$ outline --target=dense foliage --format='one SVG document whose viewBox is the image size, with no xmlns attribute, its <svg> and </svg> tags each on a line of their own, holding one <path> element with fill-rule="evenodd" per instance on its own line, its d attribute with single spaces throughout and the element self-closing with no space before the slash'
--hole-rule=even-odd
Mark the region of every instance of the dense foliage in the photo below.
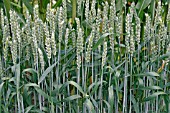
<svg viewBox="0 0 170 113">
<path fill-rule="evenodd" d="M 56 0 L 39 0 L 38 2 L 35 0 L 4 0 L 0 2 L 1 12 L 0 51 L 0 113 L 6 113 L 10 112 L 14 113 L 40 113 L 44 112 L 49 113 L 107 113 L 158 113 L 162 112 L 166 113 L 170 112 L 170 21 L 170 4 L 168 0 L 127 0 Z"/>
</svg>

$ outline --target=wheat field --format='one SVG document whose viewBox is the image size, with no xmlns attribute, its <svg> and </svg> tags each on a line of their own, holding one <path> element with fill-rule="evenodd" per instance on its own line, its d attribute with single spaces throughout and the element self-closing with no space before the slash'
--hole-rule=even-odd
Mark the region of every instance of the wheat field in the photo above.
<svg viewBox="0 0 170 113">
<path fill-rule="evenodd" d="M 1 5 L 0 49 L 0 113 L 91 113 L 170 113 L 170 22 L 170 2 L 166 0 L 91 0 L 16 0 L 3 0 Z"/>
</svg>

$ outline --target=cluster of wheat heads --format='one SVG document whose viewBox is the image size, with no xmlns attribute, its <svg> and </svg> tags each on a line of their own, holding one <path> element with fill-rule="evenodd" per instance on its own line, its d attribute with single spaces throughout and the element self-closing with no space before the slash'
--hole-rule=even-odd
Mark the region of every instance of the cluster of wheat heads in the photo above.
<svg viewBox="0 0 170 113">
<path fill-rule="evenodd" d="M 158 2 L 155 12 L 155 16 L 151 18 L 151 14 L 145 14 L 143 22 L 139 17 L 134 2 L 127 9 L 125 1 L 123 11 L 116 11 L 115 0 L 112 0 L 109 4 L 107 1 L 102 4 L 102 8 L 97 5 L 96 0 L 77 0 L 77 16 L 70 21 L 67 11 L 68 9 L 66 0 L 62 0 L 62 4 L 59 8 L 54 9 L 47 5 L 46 20 L 42 21 L 39 16 L 38 6 L 35 5 L 32 17 L 28 11 L 24 14 L 25 22 L 14 10 L 9 10 L 10 18 L 4 15 L 4 10 L 1 8 L 1 29 L 2 31 L 0 61 L 0 113 L 12 112 L 19 113 L 37 112 L 64 113 L 107 113 L 117 113 L 121 112 L 126 113 L 134 113 L 164 112 L 168 113 L 170 109 L 170 36 L 169 32 L 170 28 L 170 5 L 165 4 L 168 10 L 167 14 L 163 13 L 162 3 Z"/>
</svg>

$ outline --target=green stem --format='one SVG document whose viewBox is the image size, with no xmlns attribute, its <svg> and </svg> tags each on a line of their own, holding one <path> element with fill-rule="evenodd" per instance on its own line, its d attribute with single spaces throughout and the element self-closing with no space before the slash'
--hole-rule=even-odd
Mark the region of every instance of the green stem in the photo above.
<svg viewBox="0 0 170 113">
<path fill-rule="evenodd" d="M 101 80 L 100 95 L 99 94 L 100 101 L 101 107 L 100 105 L 101 109 L 100 112 L 102 113 L 103 111 L 103 98 L 102 93 L 103 81 L 103 67 L 102 67 Z"/>
<path fill-rule="evenodd" d="M 76 16 L 76 0 L 72 0 L 72 23 L 73 23 Z"/>
<path fill-rule="evenodd" d="M 127 59 L 128 54 L 126 52 L 125 57 L 126 61 L 125 66 L 125 72 L 124 85 L 124 93 L 123 106 L 123 113 L 127 113 L 127 83 L 128 69 L 128 57 Z"/>
<path fill-rule="evenodd" d="M 61 46 L 61 42 L 59 42 L 59 46 L 58 57 L 58 64 L 56 70 L 56 82 L 58 86 L 60 83 L 60 75 L 59 71 L 60 59 Z M 61 95 L 59 93 L 59 99 L 61 102 Z M 56 113 L 58 113 L 58 109 L 56 105 Z M 58 97 L 57 96 L 57 98 L 58 98 Z"/>
<path fill-rule="evenodd" d="M 129 113 L 131 113 L 132 109 L 132 105 L 131 107 L 132 103 L 131 104 L 132 101 L 132 97 L 131 99 L 132 93 L 132 71 L 133 67 L 132 58 L 133 56 L 131 54 L 130 59 L 131 65 L 130 78 L 130 104 Z"/>
</svg>

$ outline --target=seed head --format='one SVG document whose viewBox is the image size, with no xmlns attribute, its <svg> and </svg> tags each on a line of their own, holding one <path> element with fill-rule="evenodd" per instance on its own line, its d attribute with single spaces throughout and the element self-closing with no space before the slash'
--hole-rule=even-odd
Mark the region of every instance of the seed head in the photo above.
<svg viewBox="0 0 170 113">
<path fill-rule="evenodd" d="M 92 47 L 94 34 L 95 33 L 91 32 L 88 43 L 86 53 L 86 58 L 85 56 L 86 60 L 87 63 L 90 62 L 90 59 Z"/>
<path fill-rule="evenodd" d="M 102 68 L 103 68 L 106 62 L 107 52 L 107 42 L 104 42 L 103 48 L 102 61 Z"/>
<path fill-rule="evenodd" d="M 51 43 L 49 34 L 49 30 L 47 24 L 45 22 L 44 26 L 45 36 L 46 36 L 45 41 L 46 50 L 48 59 L 50 60 L 51 58 Z"/>
<path fill-rule="evenodd" d="M 161 1 L 159 1 L 156 9 L 156 13 L 155 20 L 154 25 L 155 23 L 155 29 L 157 27 L 160 22 L 161 18 L 161 9 L 162 11 Z"/>
<path fill-rule="evenodd" d="M 51 7 L 50 9 L 50 4 L 47 4 L 47 8 L 46 15 L 46 19 L 49 23 L 50 19 L 50 13 Z"/>
<path fill-rule="evenodd" d="M 152 55 L 153 57 L 156 53 L 158 48 L 157 45 L 156 45 L 154 40 L 151 40 L 150 42 Z"/>
<path fill-rule="evenodd" d="M 52 53 L 55 57 L 56 55 L 56 50 L 57 52 L 56 47 L 55 34 L 55 32 L 53 30 L 51 37 L 51 41 Z"/>
<path fill-rule="evenodd" d="M 136 19 L 136 31 L 135 36 L 136 34 L 136 40 L 137 44 L 140 44 L 140 34 L 141 30 L 140 19 L 139 17 L 134 18 Z"/>
<path fill-rule="evenodd" d="M 83 35 L 81 27 L 79 30 L 78 28 L 79 32 L 78 30 L 77 43 L 77 48 L 76 52 L 77 56 L 77 68 L 78 70 L 81 66 L 81 58 L 80 54 L 83 50 Z"/>
<path fill-rule="evenodd" d="M 135 7 L 135 3 L 133 1 L 130 8 L 130 12 L 132 16 L 133 19 L 133 16 L 135 13 L 136 12 Z"/>
<path fill-rule="evenodd" d="M 11 49 L 12 57 L 14 65 L 17 63 L 17 59 L 18 53 L 17 55 L 18 51 L 17 47 L 18 49 L 17 45 L 18 45 L 16 40 L 14 38 L 12 44 Z"/>
<path fill-rule="evenodd" d="M 119 14 L 117 24 L 116 25 L 117 29 L 116 29 L 118 36 L 119 41 L 120 40 L 122 32 L 122 25 L 123 27 L 122 23 L 122 19 L 123 19 L 121 15 L 122 14 Z"/>
<path fill-rule="evenodd" d="M 89 0 L 86 0 L 85 5 L 85 18 L 88 23 L 89 17 Z"/>
<path fill-rule="evenodd" d="M 32 54 L 33 54 L 34 66 L 37 64 L 38 60 L 38 54 L 37 49 L 35 49 L 33 41 L 31 44 Z"/>
<path fill-rule="evenodd" d="M 10 44 L 10 37 L 11 36 L 7 37 L 6 38 L 3 49 L 4 60 L 7 61 L 8 53 L 8 49 L 10 45 L 9 42 Z"/>
<path fill-rule="evenodd" d="M 78 3 L 77 10 L 79 15 L 81 15 L 81 10 L 82 0 L 77 0 L 77 5 Z"/>
<path fill-rule="evenodd" d="M 130 48 L 129 44 L 130 40 L 129 41 L 130 37 L 130 31 L 131 27 L 130 18 L 130 14 L 127 14 L 126 18 L 125 29 L 127 35 L 125 37 L 125 43 L 128 54 L 130 52 Z"/>
<path fill-rule="evenodd" d="M 110 47 L 113 51 L 114 49 L 114 36 L 113 32 L 114 34 L 114 30 L 111 26 L 111 28 L 109 28 L 109 33 L 112 35 L 109 36 L 110 42 Z"/>
<path fill-rule="evenodd" d="M 80 28 L 78 32 L 77 41 L 77 54 L 80 54 L 83 50 L 83 38 L 82 29 Z"/>
<path fill-rule="evenodd" d="M 144 32 L 145 40 L 146 42 L 150 40 L 151 36 L 150 37 L 151 33 L 151 19 L 149 15 L 147 14 L 145 14 L 146 18 L 146 24 L 144 28 L 145 34 Z"/>
<path fill-rule="evenodd" d="M 109 24 L 108 21 L 109 23 L 108 18 L 108 14 L 109 6 L 107 1 L 106 1 L 104 6 L 103 15 L 103 23 L 102 30 L 103 34 L 107 33 L 108 28 Z"/>
<path fill-rule="evenodd" d="M 39 57 L 40 59 L 41 68 L 43 71 L 45 66 L 43 54 L 40 48 L 38 48 Z"/>
<path fill-rule="evenodd" d="M 81 65 L 81 57 L 78 53 L 77 56 L 77 61 L 76 59 L 77 65 L 77 69 L 80 69 Z"/>
<path fill-rule="evenodd" d="M 131 31 L 130 42 L 130 52 L 132 57 L 134 52 L 135 51 L 135 47 L 134 34 L 134 29 L 135 28 L 131 27 Z"/>
<path fill-rule="evenodd" d="M 62 0 L 63 4 L 63 13 L 64 21 L 66 24 L 67 20 L 67 5 L 66 0 Z"/>
<path fill-rule="evenodd" d="M 80 22 L 79 18 L 75 18 L 77 26 L 77 29 L 80 29 Z"/>
<path fill-rule="evenodd" d="M 59 13 L 58 18 L 58 22 L 59 36 L 59 43 L 61 43 L 63 34 L 64 21 L 63 18 L 63 8 L 61 6 L 59 10 L 60 10 Z"/>
<path fill-rule="evenodd" d="M 65 39 L 65 46 L 66 50 L 67 48 L 68 44 L 67 46 L 68 43 L 69 31 L 68 27 L 66 30 Z"/>
<path fill-rule="evenodd" d="M 96 0 L 92 0 L 91 9 L 91 11 L 93 19 L 97 18 L 96 17 L 96 11 L 95 7 L 96 3 Z"/>
<path fill-rule="evenodd" d="M 1 27 L 3 32 L 4 30 L 3 29 L 5 25 L 4 18 L 4 13 L 2 7 L 1 10 Z"/>
<path fill-rule="evenodd" d="M 35 5 L 34 8 L 33 12 L 34 10 L 34 20 L 37 20 L 39 17 L 39 10 L 38 5 Z M 47 8 L 48 8 L 48 7 L 47 6 Z"/>
<path fill-rule="evenodd" d="M 163 30 L 164 29 L 162 33 L 162 37 L 161 42 L 162 40 L 161 44 L 163 51 L 165 49 L 166 45 L 167 32 L 167 27 L 163 26 Z"/>
<path fill-rule="evenodd" d="M 73 27 L 71 35 L 72 39 L 73 48 L 75 48 L 76 44 L 76 36 L 74 28 Z"/>
<path fill-rule="evenodd" d="M 116 9 L 115 0 L 112 0 L 111 3 L 111 8 L 110 6 L 111 11 L 110 9 L 110 15 L 113 15 L 109 17 L 111 18 L 112 16 L 114 18 L 116 15 Z M 113 21 L 113 20 L 112 19 L 112 21 Z"/>
</svg>

